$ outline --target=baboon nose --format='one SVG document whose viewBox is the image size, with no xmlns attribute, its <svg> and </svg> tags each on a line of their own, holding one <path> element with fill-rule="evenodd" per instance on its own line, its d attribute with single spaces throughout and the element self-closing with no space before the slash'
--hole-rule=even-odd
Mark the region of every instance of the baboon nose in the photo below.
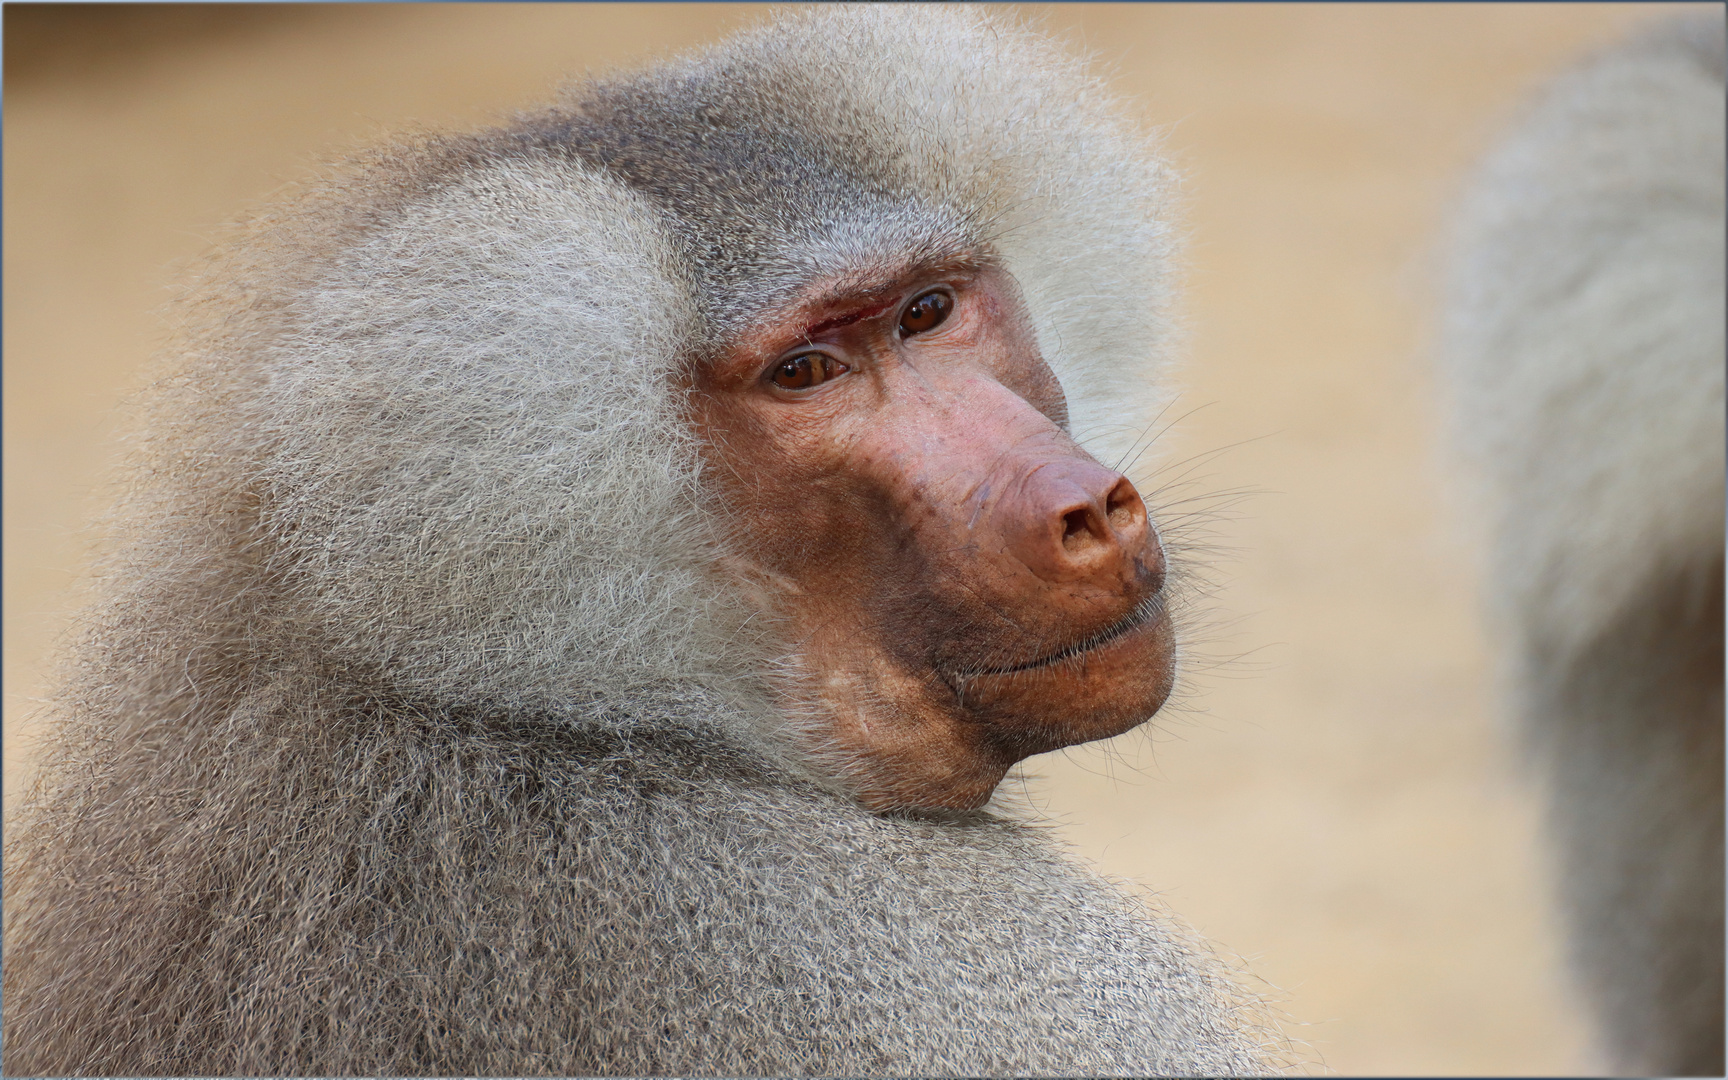
<svg viewBox="0 0 1728 1080">
<path fill-rule="evenodd" d="M 1014 523 L 1009 546 L 1014 555 L 1039 577 L 1052 582 L 1088 582 L 1107 587 L 1136 575 L 1137 560 L 1162 579 L 1162 554 L 1152 536 L 1144 504 L 1133 484 L 1124 476 L 1090 462 L 1074 461 L 1044 466 L 1029 476 L 1011 513 Z"/>
</svg>

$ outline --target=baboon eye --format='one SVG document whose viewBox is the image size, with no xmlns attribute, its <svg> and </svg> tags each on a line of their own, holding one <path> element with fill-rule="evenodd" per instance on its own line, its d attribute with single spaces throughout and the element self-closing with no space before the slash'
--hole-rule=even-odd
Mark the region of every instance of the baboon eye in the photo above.
<svg viewBox="0 0 1728 1080">
<path fill-rule="evenodd" d="M 933 290 L 919 296 L 904 310 L 898 327 L 903 337 L 910 336 L 930 330 L 941 324 L 948 317 L 953 305 L 953 299 L 945 290 Z"/>
<path fill-rule="evenodd" d="M 823 353 L 804 353 L 780 361 L 770 372 L 770 380 L 782 389 L 793 390 L 806 389 L 837 377 L 849 370 L 848 366 Z"/>
</svg>

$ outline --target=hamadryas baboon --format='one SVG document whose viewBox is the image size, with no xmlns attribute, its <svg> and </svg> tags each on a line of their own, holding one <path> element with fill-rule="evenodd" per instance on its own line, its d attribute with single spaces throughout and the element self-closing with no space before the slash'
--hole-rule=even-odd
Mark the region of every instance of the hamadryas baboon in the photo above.
<svg viewBox="0 0 1728 1080">
<path fill-rule="evenodd" d="M 1174 678 L 1167 555 L 1127 468 L 1159 396 L 1171 246 L 1166 169 L 1092 76 L 1040 36 L 973 10 L 920 8 L 798 12 L 678 62 L 581 87 L 552 107 L 483 133 L 405 141 L 353 162 L 255 227 L 212 266 L 185 345 L 150 394 L 98 606 L 85 617 L 58 699 L 59 744 L 7 853 L 6 1067 L 19 1073 L 563 1074 L 1250 1073 L 1269 1068 L 1281 1044 L 1259 1003 L 1180 925 L 1067 860 L 1031 827 L 986 805 L 1005 770 L 1028 755 L 1129 729 L 1160 707 Z"/>
<path fill-rule="evenodd" d="M 1491 590 L 1506 627 L 1523 734 L 1549 781 L 1551 829 L 1559 846 L 1560 891 L 1576 968 L 1613 1068 L 1642 1075 L 1720 1075 L 1723 1069 L 1724 25 L 1721 10 L 1660 25 L 1582 65 L 1547 89 L 1483 166 L 1460 207 L 1444 348 L 1456 400 L 1458 441 L 1482 467 L 1492 516 Z"/>
</svg>

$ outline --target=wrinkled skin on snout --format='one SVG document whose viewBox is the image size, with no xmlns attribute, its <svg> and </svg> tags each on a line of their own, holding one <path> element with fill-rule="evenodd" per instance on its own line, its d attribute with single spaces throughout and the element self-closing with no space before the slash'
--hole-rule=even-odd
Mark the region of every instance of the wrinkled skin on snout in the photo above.
<svg viewBox="0 0 1728 1080">
<path fill-rule="evenodd" d="M 1125 477 L 1093 460 L 1069 437 L 1063 390 L 1040 354 L 1016 285 L 1000 268 L 961 265 L 820 283 L 746 333 L 695 378 L 690 401 L 719 500 L 731 513 L 737 539 L 727 570 L 785 627 L 796 659 L 780 682 L 793 714 L 810 718 L 809 751 L 874 810 L 964 808 L 983 805 L 1010 766 L 1027 756 L 1120 733 L 1151 717 L 1171 691 L 1173 637 L 1162 603 L 1165 557 L 1140 495 Z"/>
</svg>

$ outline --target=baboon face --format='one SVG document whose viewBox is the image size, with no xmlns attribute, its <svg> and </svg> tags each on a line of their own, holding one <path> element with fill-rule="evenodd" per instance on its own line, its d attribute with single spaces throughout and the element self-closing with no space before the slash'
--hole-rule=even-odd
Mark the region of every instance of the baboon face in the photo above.
<svg viewBox="0 0 1728 1080">
<path fill-rule="evenodd" d="M 865 803 L 876 808 L 974 808 L 986 801 L 1010 765 L 1029 755 L 1117 734 L 1149 718 L 1170 693 L 1173 639 L 1160 597 L 1166 571 L 1163 552 L 1139 494 L 1125 477 L 1093 460 L 1068 436 L 1064 391 L 1041 356 L 1013 278 L 987 263 L 855 273 L 818 283 L 750 328 L 696 375 L 691 407 L 709 459 L 709 475 L 736 528 L 731 569 L 788 630 L 796 656 L 781 684 L 794 714 L 811 718 L 812 750 L 846 774 Z"/>
</svg>

